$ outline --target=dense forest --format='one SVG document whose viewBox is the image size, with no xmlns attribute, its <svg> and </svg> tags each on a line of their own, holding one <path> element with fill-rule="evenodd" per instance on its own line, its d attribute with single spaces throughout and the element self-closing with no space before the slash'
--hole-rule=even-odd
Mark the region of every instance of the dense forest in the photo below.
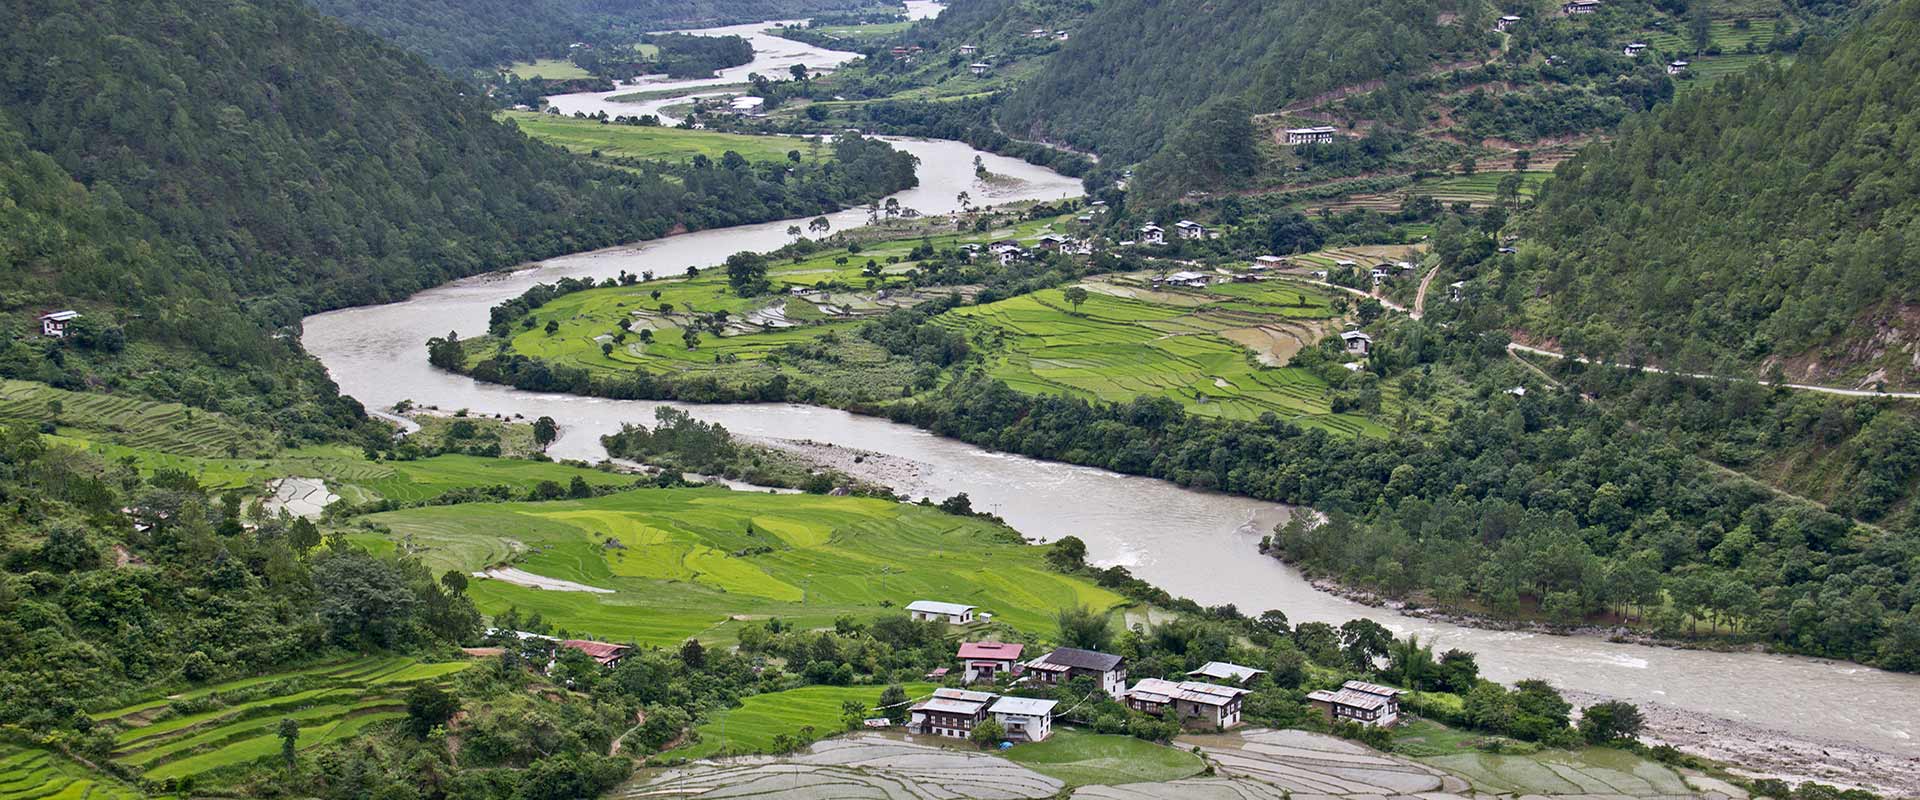
<svg viewBox="0 0 1920 800">
<path fill-rule="evenodd" d="M 71 387 L 117 388 L 229 412 L 312 438 L 359 417 L 357 408 L 337 398 L 320 368 L 271 334 L 290 330 L 314 310 L 395 299 L 454 278 L 533 259 L 662 235 L 679 226 L 698 228 L 825 212 L 912 185 L 912 158 L 875 142 L 836 145 L 847 164 L 754 167 L 733 159 L 609 170 L 523 135 L 420 60 L 288 0 L 260 0 L 205 8 L 180 1 L 33 3 L 1 24 L 0 167 L 9 176 L 2 267 L 13 280 L 3 306 L 23 319 L 58 306 L 78 306 L 90 334 L 54 344 L 20 327 L 0 362 L 0 373 Z"/>
<path fill-rule="evenodd" d="M 1777 365 L 1788 378 L 1900 385 L 1914 381 L 1912 320 L 1920 297 L 1920 257 L 1911 236 L 1920 207 L 1913 153 L 1920 99 L 1912 74 L 1920 65 L 1920 3 L 1905 0 L 1888 6 L 1838 41 L 1812 44 L 1790 68 L 1757 70 L 1627 122 L 1615 140 L 1562 165 L 1541 194 L 1513 280 L 1502 288 L 1517 326 L 1534 336 L 1557 340 L 1569 350 L 1624 361 L 1652 361 L 1690 369 L 1752 373 Z"/>
<path fill-rule="evenodd" d="M 1217 97 L 1242 96 L 1254 111 L 1265 111 L 1339 87 L 1394 75 L 1415 75 L 1431 66 L 1467 56 L 1479 47 L 1492 13 L 1486 5 L 1471 1 L 1439 4 L 1386 0 L 1333 4 L 1307 2 L 1115 0 L 1101 4 L 1062 45 L 1046 70 L 1020 86 L 1007 101 L 1003 119 L 1007 127 L 1091 149 L 1122 163 L 1146 159 L 1196 109 Z M 1441 17 L 1460 16 L 1446 25 Z"/>
<path fill-rule="evenodd" d="M 527 2 L 426 0 L 306 0 L 322 12 L 379 35 L 427 59 L 432 64 L 450 70 L 488 69 L 516 60 L 565 56 L 570 43 L 581 42 L 597 45 L 626 45 L 653 31 L 801 17 L 820 12 L 846 11 L 876 6 L 875 0 L 531 0 Z"/>
</svg>

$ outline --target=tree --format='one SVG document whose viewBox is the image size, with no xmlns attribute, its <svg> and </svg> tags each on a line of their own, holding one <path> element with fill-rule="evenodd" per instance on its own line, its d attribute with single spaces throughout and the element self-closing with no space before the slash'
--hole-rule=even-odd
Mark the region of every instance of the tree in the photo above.
<svg viewBox="0 0 1920 800">
<path fill-rule="evenodd" d="M 548 320 L 544 327 L 544 332 L 550 336 L 556 334 L 558 331 L 560 326 L 557 320 Z"/>
<path fill-rule="evenodd" d="M 687 350 L 693 350 L 697 349 L 701 342 L 701 338 L 697 330 L 690 327 L 683 330 L 683 342 Z"/>
<path fill-rule="evenodd" d="M 704 646 L 696 639 L 689 639 L 681 647 L 679 653 L 680 659 L 689 669 L 700 669 L 706 665 L 706 652 Z"/>
<path fill-rule="evenodd" d="M 1076 606 L 1060 609 L 1056 614 L 1056 622 L 1060 630 L 1062 644 L 1071 647 L 1098 651 L 1107 649 L 1113 639 L 1108 615 L 1086 607 Z"/>
<path fill-rule="evenodd" d="M 552 417 L 543 415 L 534 422 L 532 428 L 535 444 L 540 448 L 544 449 L 557 439 L 558 428 L 557 423 Z"/>
<path fill-rule="evenodd" d="M 1057 540 L 1049 546 L 1046 558 L 1055 569 L 1065 572 L 1076 571 L 1084 567 L 1087 550 L 1085 543 L 1077 537 L 1069 535 Z"/>
<path fill-rule="evenodd" d="M 862 727 L 864 721 L 867 717 L 868 708 L 858 700 L 849 699 L 842 702 L 842 719 L 845 729 L 849 731 L 857 730 Z"/>
<path fill-rule="evenodd" d="M 786 230 L 786 234 L 791 237 L 800 238 L 803 233 L 802 228 L 796 224 L 794 225 L 789 225 Z"/>
<path fill-rule="evenodd" d="M 770 287 L 767 277 L 768 263 L 765 257 L 757 253 L 743 251 L 728 257 L 725 264 L 729 285 L 736 296 L 750 297 L 766 293 Z"/>
<path fill-rule="evenodd" d="M 1585 709 L 1579 724 L 1579 731 L 1589 743 L 1602 744 L 1620 739 L 1636 738 L 1643 726 L 1643 716 L 1635 705 L 1619 701 L 1610 701 L 1596 704 Z"/>
<path fill-rule="evenodd" d="M 910 699 L 903 687 L 898 684 L 890 684 L 883 691 L 879 699 L 879 704 L 884 715 L 896 725 L 904 724 L 909 721 L 910 713 L 908 706 Z"/>
<path fill-rule="evenodd" d="M 300 733 L 300 725 L 297 720 L 290 718 L 283 718 L 277 728 L 277 735 L 281 742 L 281 755 L 286 768 L 290 771 L 295 768 L 297 761 L 298 740 Z"/>
<path fill-rule="evenodd" d="M 407 717 L 405 730 L 419 740 L 425 740 L 435 728 L 446 723 L 460 709 L 460 700 L 457 696 L 430 682 L 423 682 L 411 687 L 406 696 Z"/>
<path fill-rule="evenodd" d="M 796 81 L 804 81 L 808 80 L 809 71 L 805 65 L 796 63 L 789 68 L 790 73 Z"/>
<path fill-rule="evenodd" d="M 983 748 L 990 747 L 1004 738 L 1005 734 L 1003 727 L 996 719 L 989 718 L 977 724 L 973 729 L 970 735 L 971 741 Z"/>
<path fill-rule="evenodd" d="M 1064 297 L 1073 307 L 1077 314 L 1080 307 L 1088 298 L 1088 292 L 1085 288 L 1076 285 L 1068 288 L 1063 293 Z"/>
<path fill-rule="evenodd" d="M 1370 671 L 1374 669 L 1377 660 L 1388 656 L 1395 640 L 1391 632 L 1378 623 L 1367 619 L 1355 619 L 1343 624 L 1340 629 L 1344 655 L 1352 668 Z"/>
<path fill-rule="evenodd" d="M 808 229 L 817 235 L 827 233 L 831 228 L 831 222 L 826 216 L 818 216 L 808 223 Z"/>
</svg>

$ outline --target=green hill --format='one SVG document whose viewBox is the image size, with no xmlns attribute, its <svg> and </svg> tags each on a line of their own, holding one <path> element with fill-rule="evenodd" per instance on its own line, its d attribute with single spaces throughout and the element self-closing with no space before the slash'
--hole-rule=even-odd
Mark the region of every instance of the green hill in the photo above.
<svg viewBox="0 0 1920 800">
<path fill-rule="evenodd" d="M 1572 349 L 1619 359 L 1640 358 L 1684 368 L 1720 371 L 1769 370 L 1777 364 L 1790 378 L 1841 383 L 1913 385 L 1916 373 L 1910 320 L 1920 307 L 1920 264 L 1910 237 L 1920 210 L 1920 172 L 1911 155 L 1920 118 L 1920 90 L 1911 78 L 1920 67 L 1920 1 L 1891 3 L 1838 41 L 1809 47 L 1792 66 L 1723 81 L 1623 127 L 1616 140 L 1563 165 L 1543 190 L 1529 231 L 1538 247 L 1524 247 L 1504 296 L 1512 298 L 1517 326 Z"/>
</svg>

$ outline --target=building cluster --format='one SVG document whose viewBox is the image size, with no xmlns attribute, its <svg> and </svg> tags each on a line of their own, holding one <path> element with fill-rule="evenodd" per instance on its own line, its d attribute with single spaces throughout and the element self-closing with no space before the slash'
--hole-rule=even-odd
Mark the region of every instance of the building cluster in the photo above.
<svg viewBox="0 0 1920 800">
<path fill-rule="evenodd" d="M 1384 727 L 1395 725 L 1400 715 L 1399 697 L 1406 692 L 1396 688 L 1360 681 L 1347 681 L 1339 690 L 1317 690 L 1308 694 L 1309 703 L 1324 714 L 1328 722 L 1352 722 L 1364 725 Z"/>
</svg>

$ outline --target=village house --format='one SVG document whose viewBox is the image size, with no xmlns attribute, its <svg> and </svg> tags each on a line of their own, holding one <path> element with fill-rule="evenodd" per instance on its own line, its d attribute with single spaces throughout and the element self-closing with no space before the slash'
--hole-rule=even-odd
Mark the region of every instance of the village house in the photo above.
<svg viewBox="0 0 1920 800">
<path fill-rule="evenodd" d="M 618 665 L 619 663 L 631 649 L 630 646 L 585 640 L 568 639 L 560 642 L 558 647 L 581 651 L 589 656 L 601 667 L 610 669 Z"/>
<path fill-rule="evenodd" d="M 1056 234 L 1047 234 L 1038 238 L 1036 246 L 1038 249 L 1056 251 L 1061 250 L 1069 241 L 1066 237 Z"/>
<path fill-rule="evenodd" d="M 1155 279 L 1155 283 L 1160 285 L 1179 286 L 1189 288 L 1205 288 L 1209 282 L 1208 276 L 1203 273 L 1191 271 L 1180 271 L 1164 277 Z"/>
<path fill-rule="evenodd" d="M 1050 37 L 1050 30 L 1042 28 L 1031 29 L 1027 34 L 1027 37 L 1033 39 L 1045 39 Z"/>
<path fill-rule="evenodd" d="M 1053 38 L 1057 41 L 1068 41 L 1070 38 L 1070 32 L 1065 30 L 1057 30 L 1053 32 Z"/>
<path fill-rule="evenodd" d="M 1081 677 L 1092 677 L 1104 692 L 1117 699 L 1126 689 L 1126 669 L 1123 657 L 1077 648 L 1061 647 L 1026 663 L 1026 671 L 1036 682 L 1051 685 L 1060 685 Z"/>
<path fill-rule="evenodd" d="M 1122 698 L 1127 705 L 1142 712 L 1156 714 L 1171 711 L 1182 723 L 1221 728 L 1235 727 L 1240 721 L 1242 697 L 1250 693 L 1245 689 L 1194 681 L 1176 682 L 1148 677 L 1139 681 Z"/>
<path fill-rule="evenodd" d="M 1390 271 L 1386 269 L 1377 267 L 1370 270 L 1370 277 L 1372 285 L 1376 288 L 1386 281 L 1391 275 Z"/>
<path fill-rule="evenodd" d="M 932 698 L 910 707 L 909 728 L 910 732 L 963 739 L 968 738 L 974 727 L 987 718 L 988 709 L 996 696 L 990 693 L 948 688 L 935 689 Z"/>
<path fill-rule="evenodd" d="M 1162 245 L 1165 241 L 1165 230 L 1151 222 L 1139 228 L 1140 240 L 1143 244 Z"/>
<path fill-rule="evenodd" d="M 1601 6 L 1601 0 L 1569 0 L 1561 9 L 1563 14 L 1570 15 L 1590 14 L 1598 11 Z"/>
<path fill-rule="evenodd" d="M 1315 126 L 1317 127 L 1291 128 L 1285 130 L 1285 143 L 1290 146 L 1329 143 L 1335 140 L 1338 131 L 1333 127 L 1329 126 Z"/>
<path fill-rule="evenodd" d="M 1006 740 L 1017 742 L 1036 742 L 1050 737 L 1053 711 L 1058 702 L 1051 700 L 1015 697 L 1002 697 L 989 708 L 989 712 L 1002 728 Z"/>
<path fill-rule="evenodd" d="M 1268 674 L 1265 670 L 1234 664 L 1228 662 L 1210 661 L 1200 668 L 1187 673 L 1189 677 L 1203 678 L 1244 687 L 1259 675 Z"/>
<path fill-rule="evenodd" d="M 960 55 L 969 57 L 978 53 L 979 49 L 976 45 L 967 44 L 959 47 L 958 51 Z"/>
<path fill-rule="evenodd" d="M 1348 681 L 1338 690 L 1317 690 L 1308 694 L 1309 703 L 1321 711 L 1329 722 L 1350 721 L 1365 725 L 1383 727 L 1394 725 L 1398 719 L 1400 711 L 1397 697 L 1405 691 L 1391 687 L 1359 681 Z"/>
<path fill-rule="evenodd" d="M 1361 331 L 1347 331 L 1340 334 L 1347 352 L 1362 355 L 1369 355 L 1373 337 Z"/>
<path fill-rule="evenodd" d="M 1525 397 L 1527 393 L 1527 389 L 1522 386 L 1514 386 L 1505 390 L 1505 393 L 1511 396 L 1520 397 Z"/>
<path fill-rule="evenodd" d="M 971 74 L 977 77 L 986 75 L 991 70 L 991 65 L 984 62 L 976 62 L 969 65 L 969 70 Z"/>
<path fill-rule="evenodd" d="M 728 113 L 745 116 L 759 116 L 763 113 L 765 106 L 765 98 L 754 96 L 742 96 L 731 99 L 727 108 Z"/>
<path fill-rule="evenodd" d="M 1263 255 L 1255 258 L 1253 263 L 1249 268 L 1256 271 L 1264 271 L 1270 269 L 1279 269 L 1285 266 L 1288 260 L 1284 257 L 1275 255 Z"/>
<path fill-rule="evenodd" d="M 938 620 L 957 625 L 969 624 L 974 621 L 976 606 L 925 600 L 919 600 L 909 604 L 906 608 L 914 620 Z"/>
<path fill-rule="evenodd" d="M 1630 57 L 1636 57 L 1647 48 L 1646 44 L 1638 42 L 1634 42 L 1626 45 L 1623 49 L 1623 55 Z"/>
<path fill-rule="evenodd" d="M 1505 15 L 1499 18 L 1495 25 L 1494 30 L 1497 32 L 1504 32 L 1510 29 L 1514 25 L 1523 20 L 1519 16 Z"/>
<path fill-rule="evenodd" d="M 1020 659 L 1024 645 L 993 642 L 971 642 L 960 644 L 957 657 L 963 662 L 963 681 L 967 683 L 993 682 L 1002 672 L 1018 676 L 1021 671 Z"/>
<path fill-rule="evenodd" d="M 66 336 L 70 325 L 73 321 L 81 316 L 77 311 L 69 310 L 61 310 L 42 315 L 38 318 L 42 324 L 42 331 L 44 336 L 57 338 Z"/>
<path fill-rule="evenodd" d="M 1205 239 L 1208 234 L 1207 228 L 1199 223 L 1189 220 L 1180 220 L 1175 227 L 1184 239 Z"/>
<path fill-rule="evenodd" d="M 1463 299 L 1465 285 L 1465 281 L 1457 281 L 1448 284 L 1449 296 L 1449 301 L 1457 303 Z"/>
<path fill-rule="evenodd" d="M 1690 66 L 1689 62 L 1685 60 L 1675 60 L 1668 65 L 1666 71 L 1669 76 L 1679 76 L 1687 73 Z"/>
</svg>

